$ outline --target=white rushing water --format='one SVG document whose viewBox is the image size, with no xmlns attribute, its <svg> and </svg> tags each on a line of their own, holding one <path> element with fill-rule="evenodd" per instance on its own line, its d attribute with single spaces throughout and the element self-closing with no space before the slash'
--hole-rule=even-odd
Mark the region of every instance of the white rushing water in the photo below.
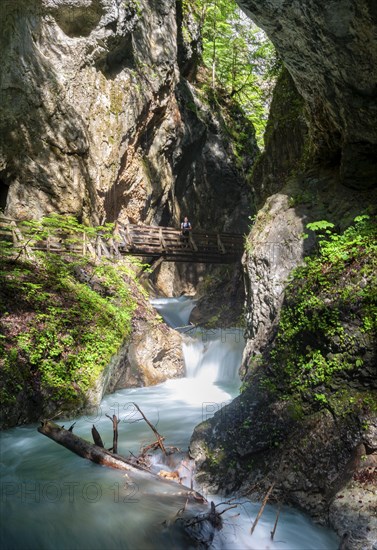
<svg viewBox="0 0 377 550">
<path fill-rule="evenodd" d="M 162 298 L 152 299 L 151 303 L 159 313 L 163 316 L 164 320 L 169 326 L 174 328 L 188 325 L 190 315 L 192 310 L 196 306 L 193 300 L 185 296 L 182 296 L 178 298 Z"/>
<path fill-rule="evenodd" d="M 38 433 L 36 424 L 4 431 L 1 436 L 2 498 L 0 543 L 3 550 L 72 550 L 185 549 L 190 547 L 182 535 L 162 528 L 162 522 L 173 517 L 184 502 L 173 494 L 175 490 L 166 484 L 162 493 L 161 484 L 143 480 L 142 476 L 130 479 L 123 472 L 101 467 L 82 459 Z M 96 425 L 106 446 L 110 447 L 112 440 L 112 424 L 105 415 L 117 414 L 121 420 L 119 427 L 119 453 L 128 456 L 129 452 L 137 453 L 142 445 L 152 442 L 151 432 L 144 422 L 136 422 L 140 417 L 132 403 L 137 403 L 166 439 L 164 443 L 186 450 L 194 427 L 213 414 L 237 394 L 240 382 L 237 374 L 244 344 L 241 329 L 229 329 L 206 332 L 198 331 L 185 336 L 183 346 L 187 375 L 184 379 L 168 381 L 157 386 L 124 390 L 105 397 L 96 415 L 78 418 L 73 431 L 89 440 L 92 423 Z M 239 517 L 233 517 L 234 509 L 225 515 L 224 529 L 214 542 L 213 548 L 245 550 L 279 549 L 290 550 L 336 550 L 338 538 L 329 531 L 314 525 L 308 518 L 292 509 L 284 508 L 281 513 L 274 541 L 270 541 L 270 532 L 275 521 L 276 509 L 267 506 L 252 537 L 249 533 L 250 527 L 259 509 L 259 504 L 248 502 L 237 510 Z M 167 308 L 171 326 L 186 326 L 193 302 L 180 298 L 153 301 L 163 317 Z M 183 467 L 179 470 L 184 482 L 189 482 L 189 471 Z M 154 470 L 169 469 L 169 464 L 155 463 Z M 218 502 L 222 497 L 214 494 L 213 499 Z M 72 421 L 64 421 L 66 428 Z"/>
</svg>

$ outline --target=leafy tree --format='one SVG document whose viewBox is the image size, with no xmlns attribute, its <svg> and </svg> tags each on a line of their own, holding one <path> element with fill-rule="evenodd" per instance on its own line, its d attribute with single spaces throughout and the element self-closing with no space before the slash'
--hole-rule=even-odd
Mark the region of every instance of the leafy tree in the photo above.
<svg viewBox="0 0 377 550">
<path fill-rule="evenodd" d="M 243 13 L 235 2 L 231 0 L 197 0 L 195 8 L 198 14 L 202 25 L 203 47 L 203 61 L 206 67 L 211 70 L 211 86 L 213 90 L 228 96 L 238 103 L 255 126 L 258 142 L 262 146 L 262 139 L 267 118 L 271 94 L 280 66 L 274 47 L 262 30 L 255 26 L 251 20 Z"/>
</svg>

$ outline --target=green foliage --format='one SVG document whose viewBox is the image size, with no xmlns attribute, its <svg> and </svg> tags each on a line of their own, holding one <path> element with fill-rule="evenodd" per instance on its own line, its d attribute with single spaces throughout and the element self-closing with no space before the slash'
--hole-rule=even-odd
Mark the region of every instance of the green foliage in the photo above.
<svg viewBox="0 0 377 550">
<path fill-rule="evenodd" d="M 203 60 L 206 67 L 212 71 L 212 89 L 226 94 L 240 105 L 248 118 L 254 124 L 259 146 L 263 146 L 263 134 L 265 129 L 273 86 L 280 68 L 280 63 L 277 57 L 274 47 L 262 30 L 255 26 L 240 9 L 234 1 L 224 0 L 202 0 L 197 3 L 196 10 L 199 14 L 202 22 L 203 52 Z"/>
<path fill-rule="evenodd" d="M 20 225 L 23 235 L 28 238 L 38 241 L 43 241 L 52 236 L 59 237 L 63 237 L 70 245 L 81 244 L 83 235 L 85 235 L 89 238 L 93 238 L 99 235 L 104 238 L 108 238 L 112 237 L 114 227 L 114 223 L 108 223 L 97 227 L 83 225 L 73 216 L 56 214 L 52 214 L 39 220 L 22 221 Z"/>
<path fill-rule="evenodd" d="M 11 405 L 21 390 L 28 395 L 42 394 L 52 401 L 81 403 L 88 389 L 93 387 L 99 375 L 130 333 L 132 316 L 136 303 L 135 295 L 140 294 L 141 288 L 136 279 L 131 265 L 119 262 L 115 265 L 105 260 L 95 262 L 71 253 L 62 255 L 43 252 L 38 254 L 38 260 L 25 261 L 20 258 L 4 257 L 0 273 L 0 357 L 2 389 L 1 397 L 5 405 Z M 71 217 L 52 216 L 36 222 L 25 223 L 26 232 L 42 239 L 48 234 L 66 232 L 72 235 L 73 240 L 84 232 L 93 236 L 99 231 L 106 235 L 112 227 L 86 228 Z"/>
<path fill-rule="evenodd" d="M 325 220 L 321 220 L 316 222 L 308 223 L 306 227 L 310 230 L 315 231 L 321 231 L 325 230 L 330 234 L 329 230 L 330 228 L 334 228 L 334 224 Z"/>
<path fill-rule="evenodd" d="M 354 377 L 364 365 L 363 348 L 369 340 L 377 337 L 377 228 L 375 220 L 364 214 L 355 218 L 354 224 L 340 234 L 330 231 L 335 225 L 324 220 L 309 224 L 308 229 L 316 231 L 319 236 L 319 246 L 316 254 L 305 259 L 305 265 L 296 269 L 292 275 L 281 314 L 278 333 L 273 347 L 269 354 L 270 374 L 264 381 L 265 389 L 293 396 L 297 394 L 322 406 L 327 406 L 333 382 L 339 374 L 352 373 Z M 358 347 L 359 340 L 364 333 L 365 342 Z"/>
</svg>

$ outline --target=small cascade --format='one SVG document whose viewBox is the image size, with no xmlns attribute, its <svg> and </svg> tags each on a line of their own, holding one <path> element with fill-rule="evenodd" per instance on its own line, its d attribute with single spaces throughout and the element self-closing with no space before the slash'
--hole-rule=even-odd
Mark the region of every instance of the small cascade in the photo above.
<svg viewBox="0 0 377 550">
<path fill-rule="evenodd" d="M 80 458 L 38 434 L 35 426 L 26 426 L 5 431 L 1 434 L 2 488 L 2 517 L 6 518 L 1 528 L 2 549 L 7 550 L 59 550 L 92 548 L 91 550 L 139 548 L 143 550 L 161 550 L 172 547 L 184 550 L 188 543 L 177 530 L 173 541 L 169 532 L 161 528 L 162 523 L 175 515 L 182 504 L 174 495 L 162 494 L 160 485 L 142 478 L 130 482 L 123 472 L 99 467 Z M 139 416 L 132 403 L 137 403 L 150 420 L 166 438 L 164 443 L 181 448 L 183 460 L 179 472 L 183 483 L 191 486 L 190 462 L 184 455 L 195 426 L 218 411 L 238 393 L 240 383 L 238 373 L 244 344 L 242 330 L 234 329 L 204 331 L 194 328 L 182 337 L 187 376 L 182 379 L 170 380 L 160 385 L 122 390 L 105 397 L 95 415 L 78 418 L 75 433 L 89 439 L 92 425 L 96 425 L 107 447 L 112 440 L 112 424 L 106 415 L 116 414 L 120 419 L 118 452 L 124 456 L 138 452 L 141 446 L 151 441 L 151 431 L 147 425 L 136 421 Z M 288 508 L 282 509 L 275 539 L 271 542 L 270 533 L 277 513 L 273 506 L 267 506 L 254 534 L 250 537 L 250 527 L 260 507 L 259 503 L 246 502 L 231 517 L 225 518 L 224 528 L 214 539 L 211 549 L 232 550 L 336 550 L 339 541 L 334 533 L 313 524 L 306 516 Z M 160 312 L 173 327 L 187 325 L 193 301 L 186 298 L 153 300 Z M 170 464 L 157 455 L 153 460 L 153 471 L 177 469 L 177 463 Z M 223 500 L 220 495 L 209 495 L 217 503 Z"/>
<path fill-rule="evenodd" d="M 186 369 L 186 374 L 187 378 L 195 378 L 204 383 L 208 386 L 212 384 L 237 384 L 240 382 L 238 372 L 241 364 L 244 345 L 243 329 L 235 328 L 223 329 L 208 330 L 200 329 L 196 330 L 194 334 L 185 337 L 183 343 L 183 351 Z"/>
</svg>

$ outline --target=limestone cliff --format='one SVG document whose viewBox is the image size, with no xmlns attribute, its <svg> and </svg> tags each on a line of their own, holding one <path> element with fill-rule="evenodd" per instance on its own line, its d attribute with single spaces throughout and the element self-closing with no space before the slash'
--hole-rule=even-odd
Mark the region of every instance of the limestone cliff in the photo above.
<svg viewBox="0 0 377 550">
<path fill-rule="evenodd" d="M 189 5 L 175 0 L 4 0 L 1 5 L 0 42 L 2 61 L 0 72 L 0 207 L 9 216 L 18 219 L 40 218 L 49 213 L 73 214 L 85 224 L 116 220 L 167 225 L 177 224 L 183 213 L 189 214 L 194 228 L 246 231 L 249 209 L 249 191 L 244 175 L 257 150 L 253 129 L 229 100 L 212 101 L 204 86 L 206 74 L 196 78 L 200 53 L 200 28 Z M 162 324 L 153 325 L 153 315 L 138 292 L 134 295 L 139 308 L 132 316 L 131 334 L 107 367 L 102 369 L 89 392 L 82 391 L 74 403 L 62 408 L 71 412 L 97 404 L 104 392 L 127 386 L 154 384 L 183 373 L 180 338 Z M 26 422 L 54 412 L 57 404 L 49 402 L 53 390 L 44 392 L 28 383 L 29 373 L 14 382 L 7 394 L 13 405 L 5 411 L 4 425 Z M 243 155 L 233 153 L 229 124 L 243 130 Z M 193 289 L 205 270 L 202 266 L 184 267 L 184 280 L 190 270 Z M 177 279 L 175 286 L 174 293 L 182 291 L 182 281 Z M 27 316 L 22 307 L 18 314 Z M 3 376 L 10 379 L 8 370 Z"/>
<path fill-rule="evenodd" d="M 245 392 L 229 406 L 224 408 L 211 420 L 197 427 L 192 440 L 191 450 L 201 467 L 199 478 L 225 490 L 260 488 L 264 494 L 272 480 L 277 481 L 277 494 L 331 524 L 343 538 L 344 549 L 373 548 L 377 534 L 375 512 L 376 438 L 376 390 L 374 382 L 376 334 L 372 324 L 366 342 L 363 335 L 364 303 L 358 293 L 364 284 L 363 273 L 357 280 L 358 265 L 363 253 L 362 246 L 342 269 L 325 262 L 323 266 L 323 282 L 331 272 L 336 278 L 328 283 L 327 294 L 311 280 L 304 282 L 307 294 L 313 293 L 326 304 L 320 316 L 315 305 L 286 299 L 286 288 L 293 269 L 302 264 L 304 256 L 314 251 L 315 237 L 303 238 L 308 222 L 327 219 L 341 233 L 359 213 L 367 212 L 373 218 L 376 212 L 376 117 L 374 88 L 376 83 L 376 13 L 370 2 L 295 2 L 240 0 L 240 4 L 255 22 L 264 28 L 276 46 L 291 76 L 283 74 L 275 90 L 266 136 L 265 152 L 258 160 L 250 179 L 254 198 L 259 210 L 247 240 L 245 253 L 247 341 L 243 367 Z M 289 338 L 289 328 L 299 337 L 304 355 L 328 355 L 321 365 L 337 365 L 342 372 L 307 391 L 295 402 L 292 391 L 278 396 L 273 392 L 274 376 L 282 370 L 285 381 L 295 379 L 295 374 L 318 369 L 310 359 L 301 362 L 300 353 Z M 333 313 L 340 316 L 345 336 L 325 334 L 299 325 L 301 312 L 310 320 L 319 315 L 323 322 Z M 375 308 L 374 278 L 375 252 L 371 248 L 366 262 L 371 296 L 367 299 Z M 288 326 L 285 322 L 288 309 L 297 321 Z M 285 342 L 279 349 L 279 338 L 288 330 Z M 287 365 L 297 365 L 290 374 L 284 370 Z M 341 301 L 336 298 L 346 285 L 347 289 Z"/>
<path fill-rule="evenodd" d="M 289 75 L 283 72 L 275 88 L 266 135 L 265 153 L 259 158 L 252 173 L 251 184 L 255 203 L 260 206 L 246 244 L 244 259 L 247 300 L 246 315 L 248 339 L 244 359 L 244 372 L 251 355 L 260 353 L 270 336 L 271 331 L 278 321 L 280 308 L 284 298 L 284 291 L 291 271 L 300 264 L 313 248 L 314 243 L 313 234 L 304 239 L 308 222 L 324 219 L 333 222 L 339 229 L 343 229 L 359 214 L 376 202 L 376 191 L 358 191 L 347 188 L 340 183 L 337 169 L 327 167 L 317 163 L 313 165 L 306 157 L 308 138 L 308 129 L 305 119 L 305 105 Z"/>
<path fill-rule="evenodd" d="M 230 141 L 223 131 L 221 116 L 212 113 L 207 101 L 199 96 L 188 80 L 194 74 L 200 52 L 200 33 L 189 10 L 183 13 L 181 3 L 174 0 L 3 0 L 2 9 L 0 44 L 2 52 L 0 146 L 0 204 L 8 215 L 18 218 L 38 217 L 49 212 L 69 213 L 89 222 L 121 220 L 139 223 L 175 224 L 186 211 L 197 227 L 216 226 L 227 229 L 239 224 L 245 228 L 248 208 L 247 191 L 241 168 L 237 168 Z M 251 158 L 256 149 L 252 128 L 249 128 L 249 149 Z M 182 25 L 188 30 L 183 38 Z"/>
<path fill-rule="evenodd" d="M 342 181 L 348 186 L 356 188 L 369 188 L 377 184 L 377 113 L 375 99 L 377 79 L 377 36 L 376 31 L 377 17 L 376 4 L 371 0 L 311 0 L 303 2 L 299 0 L 284 1 L 280 0 L 237 0 L 239 4 L 253 20 L 257 24 L 263 28 L 275 45 L 307 106 L 310 124 L 312 154 L 319 160 L 338 167 Z"/>
</svg>

